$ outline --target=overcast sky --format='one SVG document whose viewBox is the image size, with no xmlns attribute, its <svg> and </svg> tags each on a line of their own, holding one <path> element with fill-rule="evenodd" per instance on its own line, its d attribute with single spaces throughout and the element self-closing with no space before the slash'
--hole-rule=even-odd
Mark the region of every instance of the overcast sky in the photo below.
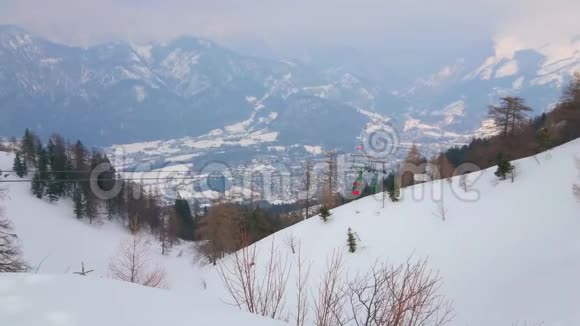
<svg viewBox="0 0 580 326">
<path fill-rule="evenodd" d="M 506 40 L 521 47 L 541 45 L 545 42 L 567 40 L 580 30 L 580 0 L 333 0 L 0 0 L 0 24 L 15 24 L 57 41 L 85 45 L 116 39 L 138 42 L 167 39 L 186 34 L 204 37 L 241 48 L 261 47 L 271 49 L 277 53 L 294 52 L 315 47 L 343 46 L 368 51 L 414 52 L 411 58 L 426 54 L 453 56 L 467 52 L 475 45 L 487 42 Z"/>
</svg>

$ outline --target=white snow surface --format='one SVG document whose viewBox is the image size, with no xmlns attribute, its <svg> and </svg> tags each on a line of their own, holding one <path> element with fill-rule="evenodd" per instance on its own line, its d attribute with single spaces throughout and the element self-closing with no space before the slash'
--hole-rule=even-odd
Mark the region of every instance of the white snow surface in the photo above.
<svg viewBox="0 0 580 326">
<path fill-rule="evenodd" d="M 263 275 L 263 265 L 273 240 L 280 256 L 286 256 L 293 265 L 287 288 L 287 307 L 290 313 L 295 297 L 295 273 L 296 257 L 283 242 L 291 234 L 301 243 L 303 257 L 311 263 L 309 290 L 315 292 L 328 256 L 336 250 L 344 254 L 345 272 L 349 277 L 366 270 L 378 260 L 398 264 L 404 262 L 411 256 L 415 259 L 428 258 L 430 267 L 439 271 L 444 283 L 440 292 L 454 302 L 455 318 L 450 325 L 469 326 L 508 325 L 524 322 L 558 326 L 580 325 L 580 258 L 580 214 L 580 202 L 573 197 L 572 184 L 580 182 L 576 161 L 580 159 L 580 139 L 536 156 L 516 161 L 517 175 L 515 182 L 505 181 L 497 182 L 493 168 L 469 175 L 470 190 L 464 193 L 457 180 L 430 182 L 404 189 L 399 203 L 387 201 L 384 209 L 380 198 L 367 197 L 334 209 L 327 224 L 315 217 L 286 229 L 257 243 L 258 255 L 255 265 L 258 275 Z M 156 305 L 145 303 L 138 317 L 153 315 L 155 310 L 166 318 L 180 316 L 175 323 L 195 322 L 185 314 L 215 316 L 214 324 L 228 324 L 245 325 L 246 315 L 237 313 L 221 301 L 230 301 L 213 266 L 195 267 L 185 245 L 173 249 L 170 256 L 161 256 L 158 243 L 151 241 L 152 260 L 166 267 L 170 291 L 147 289 L 106 280 L 74 278 L 71 273 L 79 269 L 82 260 L 88 269 L 96 269 L 92 278 L 106 278 L 109 259 L 128 235 L 119 225 L 106 222 L 94 226 L 74 218 L 70 202 L 49 203 L 32 197 L 27 183 L 4 183 L 8 197 L 0 203 L 20 238 L 25 259 L 35 268 L 42 262 L 39 273 L 61 274 L 40 282 L 33 281 L 39 276 L 0 276 L 0 321 L 10 320 L 7 325 L 53 325 L 41 317 L 51 313 L 56 320 L 55 325 L 158 324 L 155 316 L 143 319 L 143 323 L 112 321 L 107 314 L 124 314 L 123 309 L 116 297 L 118 291 L 120 298 L 143 298 Z M 350 226 L 360 237 L 357 253 L 348 253 L 346 244 L 347 230 Z M 442 221 L 434 213 L 441 198 L 448 211 L 446 220 Z M 12 155 L 0 153 L 0 168 L 7 170 L 11 167 Z M 78 319 L 85 313 L 96 318 L 94 322 Z M 252 323 L 261 326 L 262 319 L 253 318 Z M 127 303 L 127 311 L 132 312 L 132 303 Z M 150 295 L 158 299 L 145 299 Z M 423 199 L 414 195 L 422 193 Z"/>
<path fill-rule="evenodd" d="M 303 256 L 311 263 L 311 289 L 315 289 L 327 260 L 334 250 L 343 252 L 347 274 L 352 276 L 361 271 L 366 271 L 377 259 L 396 264 L 404 263 L 411 255 L 414 259 L 428 258 L 431 268 L 439 271 L 444 283 L 442 293 L 455 304 L 455 317 L 451 325 L 469 325 L 473 326 L 521 324 L 525 322 L 532 325 L 542 322 L 546 325 L 580 325 L 580 282 L 576 282 L 580 271 L 580 238 L 576 235 L 580 227 L 580 203 L 574 197 L 571 190 L 572 184 L 580 182 L 579 172 L 574 165 L 580 157 L 580 139 L 551 151 L 514 162 L 518 170 L 515 182 L 505 181 L 497 182 L 493 168 L 469 175 L 470 190 L 466 193 L 459 187 L 458 176 L 451 181 L 430 182 L 405 189 L 400 203 L 387 202 L 383 210 L 380 198 L 368 197 L 334 209 L 329 222 L 325 223 L 315 217 L 284 230 L 257 243 L 258 257 L 257 266 L 265 260 L 273 238 L 281 254 L 287 254 L 295 260 L 283 242 L 291 234 L 301 243 Z M 349 226 L 360 236 L 359 248 L 354 255 L 347 252 L 346 239 Z M 440 197 L 448 211 L 446 222 L 435 216 Z M 288 286 L 290 307 L 295 296 L 294 286 Z M 218 281 L 207 276 L 208 284 L 219 285 Z M 423 199 L 415 199 L 412 193 L 423 193 Z M 296 284 L 293 273 L 288 284 Z M 215 291 L 224 295 L 219 286 Z"/>
<path fill-rule="evenodd" d="M 4 326 L 74 326 L 133 325 L 146 326 L 169 325 L 227 325 L 266 326 L 283 325 L 284 323 L 245 313 L 217 302 L 211 297 L 178 295 L 169 291 L 144 287 L 124 282 L 72 275 L 8 274 L 0 275 L 0 318 Z"/>
<path fill-rule="evenodd" d="M 518 73 L 519 68 L 518 63 L 516 60 L 510 60 L 497 69 L 495 73 L 495 78 L 501 78 L 505 77 L 512 76 Z"/>
</svg>

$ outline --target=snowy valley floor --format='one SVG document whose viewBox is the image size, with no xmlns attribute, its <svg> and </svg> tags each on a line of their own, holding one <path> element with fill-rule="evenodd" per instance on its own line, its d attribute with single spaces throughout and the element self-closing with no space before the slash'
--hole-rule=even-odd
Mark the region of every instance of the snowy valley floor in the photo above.
<svg viewBox="0 0 580 326">
<path fill-rule="evenodd" d="M 580 139 L 536 156 L 516 161 L 517 175 L 514 184 L 509 181 L 496 182 L 493 168 L 469 175 L 470 190 L 466 193 L 459 185 L 459 178 L 422 184 L 403 190 L 401 203 L 387 202 L 384 209 L 379 198 L 367 197 L 335 209 L 327 224 L 315 217 L 284 230 L 257 243 L 258 254 L 256 266 L 259 277 L 273 240 L 278 253 L 295 264 L 297 258 L 284 243 L 291 236 L 301 244 L 303 257 L 311 264 L 309 289 L 316 289 L 328 257 L 337 250 L 343 253 L 346 274 L 351 275 L 367 270 L 378 260 L 399 264 L 411 257 L 418 259 L 428 258 L 430 267 L 438 271 L 443 280 L 442 294 L 454 302 L 455 318 L 449 325 L 489 326 L 544 322 L 546 326 L 580 326 L 580 236 L 580 202 L 573 196 L 572 185 L 580 182 L 576 163 L 580 156 Z M 228 297 L 214 266 L 194 266 L 187 246 L 173 249 L 170 256 L 161 256 L 159 244 L 151 241 L 154 260 L 165 267 L 168 272 L 170 291 L 149 289 L 107 280 L 109 261 L 128 234 L 117 224 L 90 225 L 74 218 L 70 202 L 49 203 L 32 197 L 27 183 L 5 183 L 9 197 L 2 202 L 4 213 L 13 223 L 26 259 L 33 268 L 39 267 L 39 275 L 0 275 L 0 321 L 8 320 L 8 325 L 94 325 L 111 324 L 130 325 L 189 324 L 204 325 L 217 324 L 244 325 L 243 319 L 257 325 L 267 321 L 239 312 L 223 303 Z M 359 249 L 353 254 L 347 252 L 346 239 L 349 226 L 360 237 Z M 295 298 L 295 276 L 293 267 L 287 287 L 287 310 L 291 313 Z M 128 319 L 142 298 L 145 302 L 143 323 Z M 111 312 L 120 315 L 119 323 L 113 316 L 98 323 L 86 323 L 87 316 L 103 318 L 109 307 Z M 96 272 L 83 279 L 69 274 L 80 269 L 81 262 Z M 0 152 L 0 169 L 11 169 L 12 156 Z M 128 304 L 126 309 L 111 298 L 117 297 L 136 300 L 135 306 Z M 442 202 L 447 214 L 444 222 L 438 215 Z M 224 320 L 211 322 L 211 314 Z"/>
</svg>

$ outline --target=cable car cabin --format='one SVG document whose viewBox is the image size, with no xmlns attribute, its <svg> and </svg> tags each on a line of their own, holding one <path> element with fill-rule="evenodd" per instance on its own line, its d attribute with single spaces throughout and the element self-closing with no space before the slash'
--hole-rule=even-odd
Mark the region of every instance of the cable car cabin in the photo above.
<svg viewBox="0 0 580 326">
<path fill-rule="evenodd" d="M 357 197 L 361 195 L 363 190 L 364 184 L 363 173 L 364 171 L 359 169 L 356 180 L 353 182 L 352 191 L 352 196 Z"/>
<path fill-rule="evenodd" d="M 362 189 L 363 183 L 357 180 L 353 182 L 352 193 L 353 196 L 357 196 L 361 195 L 362 191 Z"/>
</svg>

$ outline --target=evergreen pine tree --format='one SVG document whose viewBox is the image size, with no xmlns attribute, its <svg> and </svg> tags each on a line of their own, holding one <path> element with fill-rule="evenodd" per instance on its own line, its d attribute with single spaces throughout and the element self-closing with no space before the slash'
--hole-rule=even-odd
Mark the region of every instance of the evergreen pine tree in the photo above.
<svg viewBox="0 0 580 326">
<path fill-rule="evenodd" d="M 390 173 L 386 179 L 384 181 L 385 187 L 389 196 L 390 200 L 393 202 L 398 202 L 400 194 L 399 187 L 397 187 L 395 180 L 395 175 L 394 173 Z"/>
<path fill-rule="evenodd" d="M 66 150 L 64 139 L 60 136 L 55 134 L 49 140 L 46 148 L 49 165 L 49 178 L 51 181 L 48 186 L 48 194 L 52 199 L 56 200 L 60 197 L 65 195 L 66 184 L 65 184 L 67 176 L 65 171 L 67 170 L 66 163 L 67 159 Z"/>
<path fill-rule="evenodd" d="M 55 202 L 58 201 L 60 192 L 59 181 L 52 178 L 51 179 L 48 183 L 46 190 L 46 194 L 51 202 Z"/>
<path fill-rule="evenodd" d="M 349 250 L 350 253 L 354 253 L 356 251 L 357 247 L 356 239 L 353 233 L 351 228 L 349 228 L 347 234 L 347 243 Z"/>
<path fill-rule="evenodd" d="M 63 170 L 61 182 L 62 186 L 63 194 L 71 197 L 73 196 L 74 184 L 75 176 L 73 163 L 70 155 L 65 155 L 65 167 Z"/>
<path fill-rule="evenodd" d="M 504 180 L 506 179 L 508 174 L 512 172 L 514 168 L 510 161 L 504 158 L 503 155 L 499 154 L 497 160 L 497 169 L 495 173 L 495 174 L 500 180 Z"/>
<path fill-rule="evenodd" d="M 188 240 L 192 240 L 195 232 L 195 224 L 188 201 L 182 198 L 178 192 L 177 197 L 175 201 L 174 207 L 177 218 L 179 222 L 179 236 L 184 239 Z"/>
<path fill-rule="evenodd" d="M 84 210 L 85 215 L 89 218 L 89 221 L 91 225 L 98 216 L 98 205 L 97 198 L 93 193 L 89 186 L 87 186 L 88 182 L 83 184 L 86 186 L 83 188 Z"/>
<path fill-rule="evenodd" d="M 85 204 L 82 191 L 78 185 L 75 185 L 73 189 L 73 196 L 72 196 L 74 207 L 74 212 L 75 216 L 79 219 L 82 219 L 85 213 Z"/>
<path fill-rule="evenodd" d="M 35 174 L 35 178 L 37 181 L 37 186 L 35 187 L 36 191 L 35 193 L 40 199 L 45 194 L 47 194 L 47 190 L 50 179 L 50 175 L 48 171 L 48 158 L 46 150 L 39 143 L 37 151 L 37 170 Z"/>
<path fill-rule="evenodd" d="M 540 151 L 545 151 L 551 148 L 552 148 L 552 142 L 550 133 L 547 128 L 542 128 L 538 133 L 538 139 L 539 147 Z"/>
<path fill-rule="evenodd" d="M 32 192 L 36 197 L 40 199 L 43 197 L 44 193 L 44 189 L 42 181 L 39 173 L 35 173 L 35 174 L 32 180 L 31 187 Z"/>
<path fill-rule="evenodd" d="M 51 137 L 51 139 L 49 139 L 46 148 L 48 161 L 52 170 L 54 167 L 56 160 L 56 147 L 54 142 Z"/>
<path fill-rule="evenodd" d="M 171 221 L 170 220 L 171 216 L 164 216 L 161 218 L 161 222 L 159 230 L 159 239 L 161 246 L 161 251 L 162 255 L 167 255 L 169 252 L 172 245 L 172 243 L 170 235 L 170 225 Z"/>
<path fill-rule="evenodd" d="M 35 134 L 28 130 L 27 128 L 24 135 L 22 139 L 22 150 L 23 158 L 27 164 L 32 166 L 36 165 L 36 153 L 38 140 Z"/>
<path fill-rule="evenodd" d="M 19 152 L 16 152 L 16 153 L 13 165 L 13 169 L 18 176 L 18 177 L 22 178 L 23 177 L 27 174 L 26 167 L 25 163 L 22 160 Z"/>
<path fill-rule="evenodd" d="M 329 218 L 332 214 L 328 208 L 324 205 L 322 205 L 319 210 L 319 214 L 321 218 L 324 222 L 327 222 L 328 220 L 328 216 Z"/>
</svg>

